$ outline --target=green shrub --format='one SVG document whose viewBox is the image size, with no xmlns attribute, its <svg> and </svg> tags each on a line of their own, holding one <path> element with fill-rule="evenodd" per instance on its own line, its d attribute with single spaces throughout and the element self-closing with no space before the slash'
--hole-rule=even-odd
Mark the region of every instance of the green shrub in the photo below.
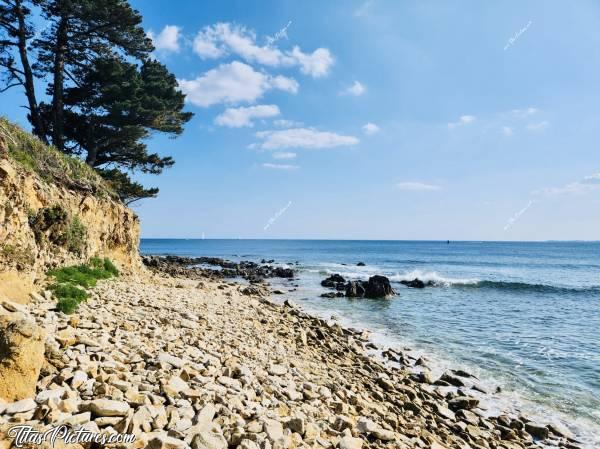
<svg viewBox="0 0 600 449">
<path fill-rule="evenodd" d="M 71 314 L 75 312 L 79 304 L 79 302 L 73 298 L 64 298 L 59 300 L 57 304 L 57 309 L 62 312 L 66 314 Z"/>
<path fill-rule="evenodd" d="M 89 272 L 93 270 L 83 264 L 79 266 L 64 267 L 59 269 L 49 271 L 47 274 L 52 277 L 54 277 L 57 283 L 69 283 L 87 288 L 94 287 L 98 278 Z"/>
<path fill-rule="evenodd" d="M 58 299 L 73 299 L 79 303 L 84 301 L 88 299 L 89 295 L 86 291 L 75 286 L 71 284 L 54 284 L 50 286 L 50 288 Z"/>
<path fill-rule="evenodd" d="M 90 288 L 95 286 L 98 279 L 107 279 L 118 275 L 118 270 L 114 264 L 107 258 L 102 259 L 95 257 L 90 259 L 87 265 L 80 265 L 60 268 L 55 270 L 51 270 L 47 274 L 55 279 L 55 283 L 49 287 L 58 299 L 57 309 L 67 314 L 73 313 L 77 308 L 78 304 L 86 300 L 89 296 L 87 292 L 78 286 L 85 288 Z"/>
<path fill-rule="evenodd" d="M 75 253 L 80 254 L 84 246 L 87 235 L 87 231 L 85 227 L 81 222 L 78 216 L 74 216 L 65 232 L 65 237 L 67 249 L 71 252 Z"/>
</svg>

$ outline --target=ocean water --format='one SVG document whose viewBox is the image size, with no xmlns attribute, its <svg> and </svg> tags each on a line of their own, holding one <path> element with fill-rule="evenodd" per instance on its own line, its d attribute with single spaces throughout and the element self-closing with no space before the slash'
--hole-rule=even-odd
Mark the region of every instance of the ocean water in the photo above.
<svg viewBox="0 0 600 449">
<path fill-rule="evenodd" d="M 385 241 L 263 240 L 192 240 L 142 239 L 141 249 L 144 254 L 172 254 L 190 256 L 217 256 L 234 260 L 274 259 L 277 264 L 292 265 L 299 270 L 298 289 L 276 299 L 291 298 L 306 310 L 327 318 L 333 316 L 344 324 L 372 330 L 374 341 L 390 346 L 411 348 L 415 355 L 426 354 L 436 375 L 449 367 L 467 369 L 481 379 L 483 385 L 492 392 L 501 387 L 484 404 L 491 414 L 501 411 L 525 414 L 545 423 L 558 423 L 569 428 L 585 447 L 600 447 L 600 242 L 477 242 Z M 328 290 L 320 286 L 320 281 L 332 273 L 339 273 L 348 279 L 365 279 L 374 274 L 389 276 L 398 295 L 389 300 L 349 299 L 345 298 L 325 299 L 318 296 Z M 411 290 L 398 282 L 415 278 L 434 281 L 435 287 Z M 281 280 L 281 286 L 291 288 L 291 283 Z M 366 266 L 355 266 L 362 261 Z"/>
</svg>

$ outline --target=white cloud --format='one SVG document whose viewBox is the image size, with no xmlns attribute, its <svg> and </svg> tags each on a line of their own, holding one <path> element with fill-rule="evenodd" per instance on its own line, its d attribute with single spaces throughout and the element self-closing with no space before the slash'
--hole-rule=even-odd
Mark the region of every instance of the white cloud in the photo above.
<svg viewBox="0 0 600 449">
<path fill-rule="evenodd" d="M 181 28 L 177 26 L 173 25 L 166 25 L 161 32 L 156 36 L 151 29 L 147 34 L 150 39 L 151 39 L 154 46 L 157 51 L 170 52 L 179 52 L 180 48 L 179 41 L 181 34 Z"/>
<path fill-rule="evenodd" d="M 381 130 L 380 129 L 376 124 L 370 122 L 362 126 L 363 132 L 367 135 L 372 135 L 377 133 Z"/>
<path fill-rule="evenodd" d="M 359 143 L 359 139 L 355 137 L 342 135 L 330 132 L 323 132 L 310 128 L 293 128 L 289 129 L 257 132 L 255 136 L 262 140 L 258 147 L 268 150 L 274 150 L 290 148 L 321 149 L 342 146 L 350 146 Z"/>
<path fill-rule="evenodd" d="M 512 128 L 508 126 L 503 126 L 502 131 L 504 135 L 509 137 L 513 135 L 514 133 Z"/>
<path fill-rule="evenodd" d="M 366 92 L 366 89 L 364 85 L 358 81 L 354 81 L 354 83 L 350 86 L 343 90 L 340 94 L 343 95 L 361 96 L 362 95 Z"/>
<path fill-rule="evenodd" d="M 296 158 L 297 154 L 293 152 L 272 152 L 274 153 L 272 155 L 274 159 L 292 159 Z"/>
<path fill-rule="evenodd" d="M 279 108 L 275 105 L 259 105 L 255 106 L 234 108 L 229 108 L 215 118 L 215 124 L 222 126 L 233 127 L 253 127 L 253 119 L 260 118 L 267 118 L 276 116 L 280 114 Z"/>
<path fill-rule="evenodd" d="M 525 118 L 535 114 L 540 111 L 538 109 L 533 107 L 528 107 L 530 108 L 520 109 L 515 109 L 511 111 L 512 115 L 518 118 Z"/>
<path fill-rule="evenodd" d="M 418 182 L 401 182 L 396 184 L 396 187 L 401 190 L 408 191 L 434 191 L 442 189 L 440 186 L 429 184 Z"/>
<path fill-rule="evenodd" d="M 560 187 L 552 187 L 539 189 L 532 192 L 533 194 L 538 195 L 542 194 L 547 195 L 581 194 L 587 193 L 596 190 L 600 189 L 600 172 L 585 177 L 581 180 L 570 183 Z"/>
<path fill-rule="evenodd" d="M 534 201 L 530 200 L 528 204 L 522 209 L 516 213 L 513 217 L 509 218 L 507 223 L 504 228 L 504 232 L 505 231 L 509 230 L 518 219 L 533 205 Z"/>
<path fill-rule="evenodd" d="M 526 128 L 531 131 L 538 132 L 545 130 L 549 125 L 548 121 L 543 121 L 541 122 L 527 125 Z"/>
<path fill-rule="evenodd" d="M 284 164 L 264 163 L 263 162 L 262 167 L 271 169 L 282 170 L 294 170 L 299 168 L 299 166 L 295 165 Z"/>
<path fill-rule="evenodd" d="M 274 120 L 273 124 L 278 127 L 283 128 L 300 127 L 304 126 L 302 122 L 284 119 L 276 119 L 278 120 Z"/>
<path fill-rule="evenodd" d="M 218 58 L 230 54 L 235 54 L 247 61 L 273 67 L 286 66 L 299 66 L 302 72 L 316 78 L 327 74 L 334 61 L 328 49 L 320 47 L 311 53 L 303 53 L 297 45 L 290 51 L 284 52 L 272 44 L 276 41 L 271 40 L 269 44 L 262 46 L 257 44 L 256 34 L 251 30 L 243 26 L 227 23 L 218 23 L 203 28 L 195 37 L 193 45 L 194 51 L 202 58 Z"/>
<path fill-rule="evenodd" d="M 333 58 L 329 50 L 325 48 L 319 48 L 312 53 L 308 54 L 302 52 L 298 46 L 295 46 L 292 51 L 291 54 L 297 61 L 300 65 L 300 69 L 302 73 L 307 74 L 315 78 L 326 76 L 334 62 Z"/>
<path fill-rule="evenodd" d="M 452 123 L 448 123 L 448 125 L 447 125 L 449 129 L 453 129 L 460 126 L 467 125 L 475 121 L 476 117 L 471 115 L 462 115 L 457 122 Z"/>
<path fill-rule="evenodd" d="M 243 102 L 252 103 L 261 97 L 267 90 L 276 89 L 296 93 L 298 89 L 298 84 L 294 79 L 281 76 L 273 77 L 262 72 L 256 71 L 250 66 L 241 62 L 236 61 L 221 65 L 192 80 L 177 80 L 182 91 L 186 96 L 186 100 L 195 105 L 205 107 L 220 103 L 238 103 Z"/>
</svg>

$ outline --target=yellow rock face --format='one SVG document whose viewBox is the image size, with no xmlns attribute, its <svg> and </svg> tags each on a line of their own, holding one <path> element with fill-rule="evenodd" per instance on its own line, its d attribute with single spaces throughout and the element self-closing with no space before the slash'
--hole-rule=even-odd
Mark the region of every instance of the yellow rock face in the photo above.
<svg viewBox="0 0 600 449">
<path fill-rule="evenodd" d="M 142 265 L 138 254 L 139 234 L 139 219 L 132 211 L 122 204 L 109 198 L 102 198 L 89 193 L 71 190 L 48 182 L 27 171 L 0 155 L 0 298 L 23 303 L 28 302 L 28 296 L 40 279 L 44 278 L 46 271 L 50 268 L 81 263 L 94 256 L 110 258 L 124 273 L 138 272 Z M 77 251 L 60 242 L 51 241 L 46 230 L 36 232 L 31 221 L 39 212 L 57 206 L 65 212 L 68 220 L 78 219 L 85 229 L 85 237 Z"/>
<path fill-rule="evenodd" d="M 44 359 L 44 335 L 41 329 L 32 321 L 20 318 L 18 314 L 0 315 L 0 399 L 11 402 L 33 397 L 36 391 L 36 385 Z"/>
</svg>

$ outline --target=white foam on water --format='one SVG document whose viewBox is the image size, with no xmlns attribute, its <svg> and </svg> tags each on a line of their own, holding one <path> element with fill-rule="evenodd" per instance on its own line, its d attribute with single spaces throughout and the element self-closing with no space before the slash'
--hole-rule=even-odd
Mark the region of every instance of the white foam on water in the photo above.
<svg viewBox="0 0 600 449">
<path fill-rule="evenodd" d="M 390 281 L 411 281 L 417 278 L 426 283 L 428 282 L 432 282 L 436 285 L 440 286 L 465 285 L 475 285 L 481 281 L 479 279 L 469 278 L 452 278 L 444 277 L 435 272 L 429 272 L 418 270 L 414 270 L 402 274 L 398 273 L 389 277 Z"/>
</svg>

